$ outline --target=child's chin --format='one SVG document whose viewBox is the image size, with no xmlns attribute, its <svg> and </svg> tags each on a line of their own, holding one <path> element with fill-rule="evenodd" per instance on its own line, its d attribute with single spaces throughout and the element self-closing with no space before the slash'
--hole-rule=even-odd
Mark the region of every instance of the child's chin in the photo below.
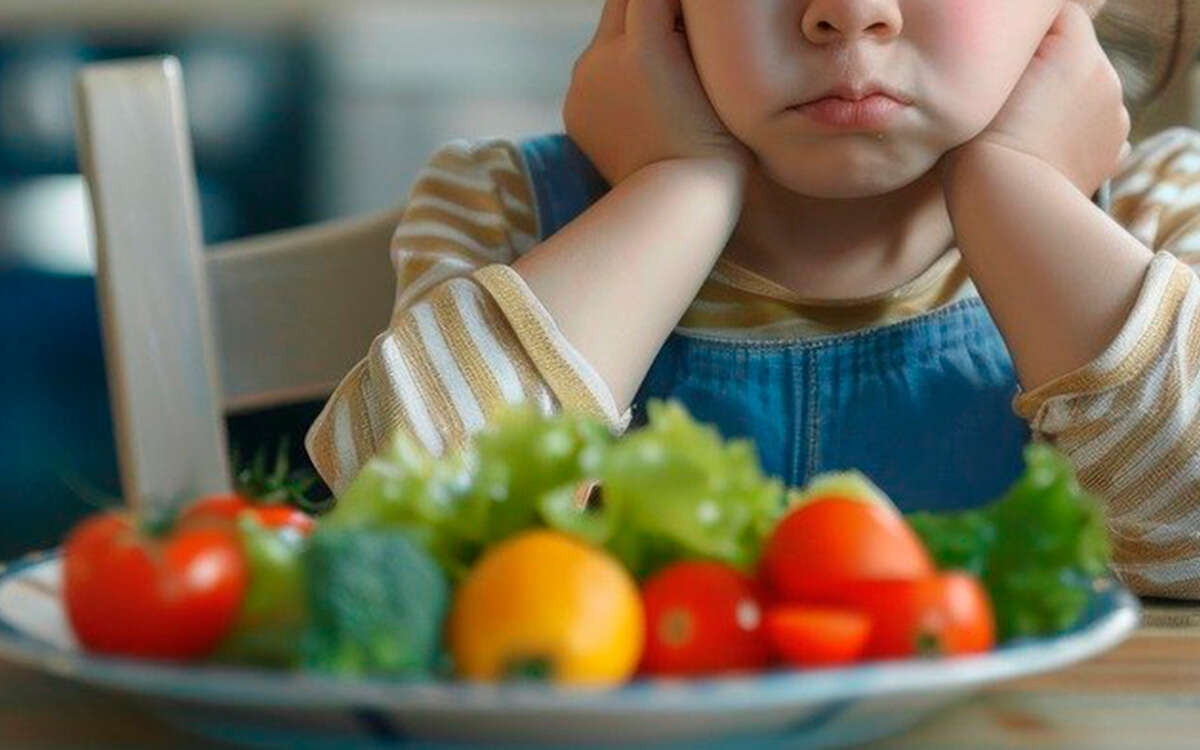
<svg viewBox="0 0 1200 750">
<path fill-rule="evenodd" d="M 817 171 L 810 169 L 801 174 L 772 175 L 772 180 L 792 192 L 813 198 L 830 199 L 860 199 L 884 195 L 908 186 L 929 172 L 928 168 L 915 170 L 848 168 L 834 171 Z"/>
</svg>

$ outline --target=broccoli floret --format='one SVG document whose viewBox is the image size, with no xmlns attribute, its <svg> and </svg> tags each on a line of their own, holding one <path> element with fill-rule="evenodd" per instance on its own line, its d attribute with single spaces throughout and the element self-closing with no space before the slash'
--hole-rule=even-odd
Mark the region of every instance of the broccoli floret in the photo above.
<svg viewBox="0 0 1200 750">
<path fill-rule="evenodd" d="M 312 536 L 304 555 L 311 621 L 301 646 L 303 663 L 309 667 L 346 676 L 368 675 L 402 677 L 428 675 L 438 665 L 440 637 L 450 595 L 445 575 L 430 556 L 402 532 L 321 528 Z"/>
</svg>

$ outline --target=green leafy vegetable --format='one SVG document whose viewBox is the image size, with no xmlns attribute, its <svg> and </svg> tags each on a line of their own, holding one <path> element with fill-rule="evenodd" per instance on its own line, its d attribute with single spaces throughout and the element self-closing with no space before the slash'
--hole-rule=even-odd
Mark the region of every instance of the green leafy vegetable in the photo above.
<svg viewBox="0 0 1200 750">
<path fill-rule="evenodd" d="M 679 403 L 650 402 L 649 424 L 616 440 L 599 421 L 570 411 L 546 417 L 527 404 L 501 409 L 465 450 L 441 459 L 431 457 L 411 439 L 398 432 L 389 448 L 368 462 L 321 524 L 330 527 L 403 529 L 422 542 L 454 580 L 458 580 L 486 547 L 527 528 L 546 526 L 572 533 L 608 548 L 636 574 L 643 575 L 667 563 L 687 557 L 721 560 L 747 569 L 756 559 L 761 543 L 784 508 L 782 483 L 764 476 L 750 440 L 724 441 L 714 428 L 696 423 Z M 579 502 L 579 488 L 592 481 L 600 481 L 599 501 L 584 509 Z"/>
<path fill-rule="evenodd" d="M 560 529 L 576 532 L 604 545 L 640 578 L 671 562 L 687 558 L 712 559 L 746 569 L 756 563 L 763 541 L 784 509 L 784 485 L 763 475 L 752 441 L 741 439 L 724 441 L 715 428 L 696 422 L 678 402 L 651 401 L 648 405 L 649 424 L 625 436 L 607 452 L 597 474 L 601 482 L 601 507 L 584 512 L 553 514 L 550 520 Z"/>
<path fill-rule="evenodd" d="M 592 474 L 613 438 L 599 421 L 572 412 L 543 417 L 530 405 L 501 409 L 465 450 L 436 459 L 403 433 L 397 432 L 389 448 L 367 463 L 321 524 L 333 528 L 386 528 L 403 530 L 422 542 L 453 579 L 460 578 L 485 548 L 523 529 L 544 525 L 543 508 L 554 506 L 550 498 L 570 491 Z"/>
<path fill-rule="evenodd" d="M 907 518 L 941 568 L 961 568 L 981 576 L 994 603 L 999 639 L 1055 634 L 1075 624 L 1083 613 L 1089 597 L 1089 586 L 1106 574 L 1110 551 L 1101 502 L 1080 487 L 1068 459 L 1048 443 L 1034 442 L 1025 449 L 1026 470 L 1002 498 L 981 509 L 939 514 L 915 513 Z"/>
</svg>

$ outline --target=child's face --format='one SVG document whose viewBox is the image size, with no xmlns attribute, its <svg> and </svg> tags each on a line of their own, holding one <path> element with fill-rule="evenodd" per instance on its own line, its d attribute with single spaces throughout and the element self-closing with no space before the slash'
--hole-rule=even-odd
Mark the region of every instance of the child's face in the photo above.
<svg viewBox="0 0 1200 750">
<path fill-rule="evenodd" d="M 878 195 L 905 186 L 928 172 L 945 152 L 979 134 L 999 112 L 1061 8 L 1067 0 L 682 0 L 687 33 L 698 72 L 716 111 L 730 131 L 757 154 L 762 168 L 776 181 L 794 192 L 813 197 L 846 198 Z M 836 84 L 859 86 L 874 80 L 903 94 L 911 102 L 883 131 L 837 130 L 788 111 L 790 106 L 819 97 Z M 1097 8 L 1103 0 L 1079 0 Z"/>
</svg>

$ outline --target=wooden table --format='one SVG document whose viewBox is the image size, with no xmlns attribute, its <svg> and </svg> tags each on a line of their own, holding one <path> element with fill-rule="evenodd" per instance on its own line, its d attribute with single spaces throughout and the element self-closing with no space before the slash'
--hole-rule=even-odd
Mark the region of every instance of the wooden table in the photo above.
<svg viewBox="0 0 1200 750">
<path fill-rule="evenodd" d="M 938 713 L 902 737 L 865 745 L 861 750 L 909 749 L 936 750 L 1011 748 L 1025 750 L 1059 748 L 1075 750 L 1200 748 L 1200 604 L 1147 602 L 1141 629 L 1125 643 L 1102 656 L 1069 669 L 999 685 Z M 181 750 L 229 747 L 173 728 L 144 710 L 136 698 L 87 687 L 0 662 L 0 746 L 7 750 L 19 748 L 177 748 Z"/>
</svg>

